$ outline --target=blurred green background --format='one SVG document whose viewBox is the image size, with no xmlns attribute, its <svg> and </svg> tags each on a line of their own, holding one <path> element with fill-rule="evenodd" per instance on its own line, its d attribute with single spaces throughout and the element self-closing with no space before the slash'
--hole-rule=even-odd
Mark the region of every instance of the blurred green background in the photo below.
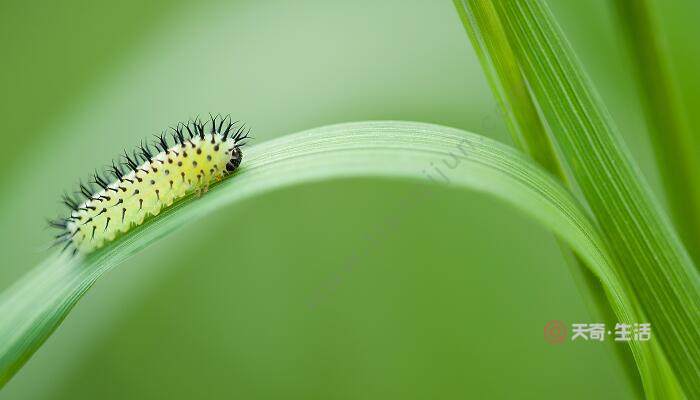
<svg viewBox="0 0 700 400">
<path fill-rule="evenodd" d="M 287 189 L 248 201 L 185 227 L 102 278 L 0 395 L 6 399 L 239 398 L 402 398 L 511 397 L 630 398 L 634 395 L 617 362 L 603 345 L 586 341 L 552 347 L 541 338 L 546 321 L 594 322 L 551 234 L 500 202 L 479 194 L 392 181 L 353 179 Z M 44 257 L 51 232 L 44 229 L 44 218 L 60 212 L 59 193 L 139 141 L 182 119 L 211 112 L 230 113 L 252 125 L 257 142 L 305 129 L 336 122 L 377 119 L 415 120 L 458 127 L 511 143 L 483 75 L 450 1 L 262 1 L 65 2 L 4 1 L 0 7 L 1 74 L 4 159 L 0 205 L 2 266 L 0 288 L 5 288 Z M 631 74 L 608 4 L 600 0 L 585 2 L 552 2 L 551 6 L 601 92 L 653 187 L 659 189 Z M 688 107 L 700 104 L 699 53 L 690 37 L 699 37 L 693 23 L 700 6 L 672 1 L 659 9 Z"/>
</svg>

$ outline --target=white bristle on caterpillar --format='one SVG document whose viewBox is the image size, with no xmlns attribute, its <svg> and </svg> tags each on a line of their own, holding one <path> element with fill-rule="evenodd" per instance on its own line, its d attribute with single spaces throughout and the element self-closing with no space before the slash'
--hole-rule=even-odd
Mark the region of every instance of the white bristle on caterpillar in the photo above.
<svg viewBox="0 0 700 400">
<path fill-rule="evenodd" d="M 172 129 L 173 146 L 169 144 L 164 134 L 157 136 L 157 141 L 153 144 L 159 152 L 155 154 L 148 144 L 143 144 L 131 156 L 124 151 L 124 163 L 113 163 L 109 170 L 115 179 L 110 183 L 96 172 L 93 176 L 93 183 L 100 188 L 94 191 L 90 185 L 80 184 L 80 193 L 84 198 L 83 202 L 65 194 L 62 202 L 71 209 L 68 217 L 50 221 L 50 225 L 61 230 L 54 243 L 62 246 L 63 251 L 71 249 L 73 254 L 87 254 L 103 246 L 143 222 L 145 218 L 157 215 L 163 209 L 172 205 L 175 200 L 194 192 L 201 193 L 206 191 L 212 182 L 218 181 L 234 172 L 242 162 L 241 148 L 249 137 L 250 129 L 244 131 L 244 124 L 237 128 L 230 118 L 210 117 L 211 128 L 207 129 L 209 121 L 203 124 L 198 120 L 185 124 L 181 123 Z"/>
</svg>

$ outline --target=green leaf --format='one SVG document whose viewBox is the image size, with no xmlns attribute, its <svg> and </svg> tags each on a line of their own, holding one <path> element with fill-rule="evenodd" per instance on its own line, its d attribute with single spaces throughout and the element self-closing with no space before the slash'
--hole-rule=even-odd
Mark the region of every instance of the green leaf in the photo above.
<svg viewBox="0 0 700 400">
<path fill-rule="evenodd" d="M 567 188 L 572 189 L 571 181 L 567 176 L 560 159 L 546 130 L 524 76 L 523 76 L 514 51 L 510 46 L 503 27 L 491 1 L 473 0 L 454 0 L 455 6 L 477 54 L 492 90 L 497 99 L 515 143 L 543 167 L 561 180 Z M 577 257 L 571 255 L 567 246 L 561 245 L 562 251 L 576 282 L 583 292 L 584 299 L 593 318 L 614 327 L 617 320 L 598 281 Z M 630 384 L 641 397 L 643 391 L 636 365 L 628 348 L 609 342 L 607 346 L 617 357 L 623 367 Z"/>
<path fill-rule="evenodd" d="M 666 58 L 666 51 L 659 33 L 658 25 L 653 15 L 652 6 L 648 0 L 615 0 L 614 4 L 626 44 L 632 53 L 638 84 L 641 89 L 641 98 L 660 173 L 664 184 L 670 210 L 680 234 L 696 263 L 700 261 L 700 160 L 697 155 L 700 145 L 689 126 L 683 106 Z"/>
<path fill-rule="evenodd" d="M 700 397 L 700 367 L 700 319 L 696 316 L 700 305 L 700 279 L 694 265 L 670 223 L 652 194 L 620 138 L 612 120 L 549 11 L 540 1 L 494 2 L 490 12 L 487 1 L 475 1 L 478 7 L 498 19 L 505 29 L 506 35 L 491 37 L 495 41 L 508 40 L 517 57 L 517 63 L 550 130 L 589 206 L 615 258 L 614 267 L 638 301 L 639 312 L 647 317 L 655 332 L 655 339 L 660 345 L 675 375 L 688 396 Z M 663 373 L 658 376 L 642 377 L 647 395 L 661 397 L 674 395 L 675 376 Z M 655 367 L 638 365 L 640 372 Z"/>
<path fill-rule="evenodd" d="M 0 296 L 0 383 L 5 384 L 57 327 L 81 297 L 101 275 L 158 239 L 172 232 L 184 224 L 243 200 L 283 187 L 317 181 L 361 176 L 411 180 L 485 192 L 520 209 L 546 226 L 571 247 L 601 281 L 620 321 L 632 322 L 644 317 L 637 312 L 626 288 L 611 265 L 612 261 L 601 235 L 573 197 L 549 174 L 536 165 L 526 156 L 504 145 L 477 135 L 454 129 L 432 125 L 401 122 L 372 122 L 337 125 L 303 132 L 260 144 L 246 150 L 243 164 L 236 174 L 214 186 L 200 198 L 189 196 L 105 247 L 83 258 L 71 258 L 66 255 L 53 255 Z M 629 342 L 640 366 L 655 365 L 655 345 Z M 448 164 L 454 168 L 443 167 L 438 174 L 434 166 Z M 641 370 L 643 377 L 655 371 Z"/>
<path fill-rule="evenodd" d="M 481 2 L 480 7 L 469 7 L 460 0 L 454 0 L 455 6 L 476 51 L 490 85 L 502 111 L 514 141 L 519 147 L 547 170 L 559 177 L 563 182 L 567 180 L 550 138 L 547 136 L 544 125 L 538 113 L 536 105 L 532 98 L 526 82 L 520 71 L 515 55 L 508 43 L 502 26 L 493 6 L 490 2 Z"/>
</svg>

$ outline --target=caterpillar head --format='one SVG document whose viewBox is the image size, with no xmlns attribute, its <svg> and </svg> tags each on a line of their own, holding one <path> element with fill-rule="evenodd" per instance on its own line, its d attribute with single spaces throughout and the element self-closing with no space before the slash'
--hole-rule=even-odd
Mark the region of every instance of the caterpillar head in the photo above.
<svg viewBox="0 0 700 400">
<path fill-rule="evenodd" d="M 231 160 L 227 163 L 226 168 L 227 172 L 231 173 L 235 171 L 241 163 L 243 155 L 241 149 L 246 143 L 246 139 L 251 139 L 250 132 L 250 127 L 245 131 L 245 124 L 236 130 L 233 136 L 234 147 L 231 150 Z"/>
<path fill-rule="evenodd" d="M 238 145 L 235 145 L 231 151 L 231 157 L 230 161 L 226 165 L 226 172 L 231 173 L 237 169 L 241 162 L 243 157 L 242 151 Z"/>
</svg>

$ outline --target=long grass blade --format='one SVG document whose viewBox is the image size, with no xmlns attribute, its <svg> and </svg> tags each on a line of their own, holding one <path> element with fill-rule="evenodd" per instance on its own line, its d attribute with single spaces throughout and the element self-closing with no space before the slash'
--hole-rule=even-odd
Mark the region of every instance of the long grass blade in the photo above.
<svg viewBox="0 0 700 400">
<path fill-rule="evenodd" d="M 468 6 L 466 1 L 455 0 L 455 5 L 475 49 L 504 116 L 513 140 L 519 147 L 547 170 L 560 178 L 563 182 L 567 181 L 564 171 L 538 112 L 526 82 L 520 71 L 514 52 L 509 45 L 499 19 L 491 2 L 482 2 L 480 7 Z"/>
<path fill-rule="evenodd" d="M 505 2 L 495 2 L 497 13 L 507 33 L 507 37 L 519 60 L 519 65 L 546 120 L 568 164 L 616 258 L 622 268 L 621 275 L 629 282 L 652 326 L 674 373 L 688 396 L 700 397 L 700 334 L 700 320 L 696 311 L 700 308 L 700 279 L 693 263 L 670 222 L 655 199 L 622 141 L 610 116 L 587 77 L 547 7 L 538 0 L 517 0 Z M 657 391 L 647 386 L 646 390 L 652 395 Z"/>
<path fill-rule="evenodd" d="M 575 251 L 601 282 L 620 321 L 631 323 L 646 317 L 638 313 L 627 288 L 612 266 L 612 259 L 601 234 L 572 195 L 554 178 L 524 155 L 500 143 L 460 130 L 432 125 L 402 122 L 372 122 L 331 126 L 294 134 L 254 146 L 246 151 L 244 163 L 234 176 L 214 186 L 201 198 L 187 197 L 109 245 L 83 258 L 53 255 L 0 296 L 0 385 L 4 385 L 58 326 L 82 296 L 100 276 L 153 242 L 187 223 L 241 201 L 283 187 L 317 181 L 363 176 L 387 179 L 405 179 L 485 192 L 521 210 L 546 226 Z M 628 342 L 640 365 L 655 365 L 659 353 L 653 343 Z M 641 370 L 643 377 L 656 371 Z"/>
<path fill-rule="evenodd" d="M 696 264 L 700 261 L 700 159 L 698 139 L 691 130 L 667 58 L 668 53 L 664 47 L 658 26 L 649 0 L 615 0 L 614 6 L 626 44 L 630 51 L 637 75 L 638 85 L 641 89 L 641 98 L 660 173 L 664 184 L 671 214 L 680 234 Z"/>
<path fill-rule="evenodd" d="M 568 178 L 540 115 L 519 65 L 515 53 L 506 37 L 506 33 L 495 10 L 495 5 L 490 0 L 454 0 L 455 6 L 480 61 L 487 78 L 498 102 L 515 143 L 548 171 L 559 178 L 569 189 L 573 189 L 572 182 Z M 573 276 L 593 317 L 614 327 L 616 318 L 598 281 L 575 255 L 569 254 L 570 250 L 560 242 L 560 246 Z M 606 345 L 618 358 L 625 371 L 631 386 L 636 390 L 638 395 L 644 395 L 636 365 L 628 348 L 610 342 Z"/>
</svg>

